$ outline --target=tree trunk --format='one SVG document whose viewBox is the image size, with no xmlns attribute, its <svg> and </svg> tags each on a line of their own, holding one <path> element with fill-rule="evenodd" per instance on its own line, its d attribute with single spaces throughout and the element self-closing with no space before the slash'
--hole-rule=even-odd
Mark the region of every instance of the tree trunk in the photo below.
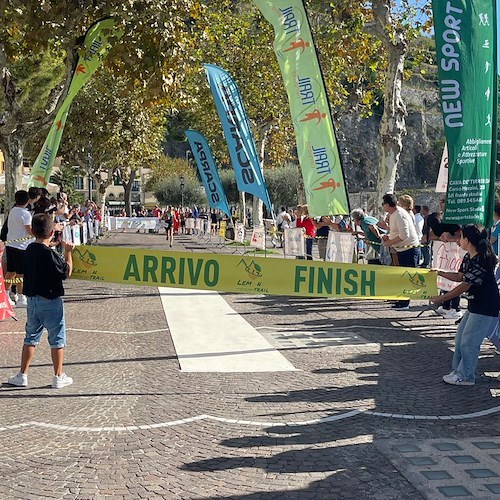
<svg viewBox="0 0 500 500">
<path fill-rule="evenodd" d="M 134 169 L 130 171 L 130 175 L 128 181 L 122 181 L 122 185 L 124 189 L 124 200 L 126 213 L 128 217 L 131 217 L 132 210 L 131 203 L 131 195 L 133 183 L 135 179 L 136 173 L 137 171 Z"/>
<path fill-rule="evenodd" d="M 257 147 L 259 152 L 261 173 L 265 183 L 264 172 L 265 149 L 268 135 L 272 126 L 272 121 L 268 120 L 259 124 L 257 137 L 258 137 Z M 255 196 L 253 198 L 253 222 L 254 226 L 259 226 L 263 225 L 263 201 Z M 274 216 L 271 212 L 271 217 L 274 218 Z"/>
<path fill-rule="evenodd" d="M 394 192 L 397 170 L 402 149 L 402 140 L 406 133 L 406 127 L 405 118 L 407 114 L 405 105 L 401 95 L 405 57 L 408 49 L 408 42 L 403 28 L 398 28 L 395 23 L 390 11 L 390 0 L 373 0 L 372 5 L 375 21 L 374 31 L 383 43 L 388 57 L 388 65 L 384 93 L 384 111 L 380 125 L 381 145 L 381 158 L 377 178 L 377 207 L 381 206 L 383 194 Z"/>
<path fill-rule="evenodd" d="M 96 204 L 101 207 L 103 207 L 105 203 L 106 199 L 106 194 L 107 186 L 108 188 L 111 184 L 111 180 L 106 180 L 100 179 L 96 193 Z"/>
<path fill-rule="evenodd" d="M 263 201 L 258 198 L 255 196 L 253 196 L 253 202 L 252 206 L 253 216 L 253 225 L 255 226 L 259 226 L 263 225 Z"/>
<path fill-rule="evenodd" d="M 7 213 L 15 203 L 14 195 L 17 190 L 21 189 L 22 179 L 22 162 L 25 143 L 25 139 L 21 139 L 17 134 L 11 134 L 8 136 L 4 136 L 0 144 L 5 162 L 5 212 Z"/>
</svg>

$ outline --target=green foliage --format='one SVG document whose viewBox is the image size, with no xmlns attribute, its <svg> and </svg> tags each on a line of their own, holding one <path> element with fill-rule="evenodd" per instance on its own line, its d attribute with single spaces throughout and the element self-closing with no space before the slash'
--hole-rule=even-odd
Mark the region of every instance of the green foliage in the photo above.
<svg viewBox="0 0 500 500">
<path fill-rule="evenodd" d="M 232 168 L 226 168 L 224 169 L 219 169 L 219 174 L 223 188 L 226 194 L 227 199 L 229 204 L 240 204 L 240 197 L 236 182 L 235 174 Z"/>
<path fill-rule="evenodd" d="M 67 123 L 60 151 L 67 162 L 92 168 L 92 176 L 98 183 L 99 192 L 104 193 L 107 186 L 111 184 L 113 176 L 118 174 L 125 189 L 125 203 L 129 202 L 131 183 L 140 167 L 150 167 L 162 157 L 162 139 L 164 134 L 165 108 L 161 102 L 150 102 L 148 92 L 140 86 L 129 88 L 128 83 L 123 77 L 114 75 L 108 70 L 104 70 L 94 77 L 89 83 L 76 97 Z"/>
<path fill-rule="evenodd" d="M 157 183 L 154 190 L 154 195 L 162 206 L 181 206 L 182 200 L 184 206 L 191 206 L 195 204 L 199 206 L 207 205 L 207 200 L 204 191 L 196 180 L 191 178 L 184 178 L 183 189 L 181 186 L 181 181 L 180 177 L 174 176 L 170 176 Z"/>
<path fill-rule="evenodd" d="M 167 157 L 168 156 L 162 156 L 151 163 L 151 170 L 145 187 L 147 191 L 155 191 L 158 185 L 164 182 L 165 180 L 170 178 L 177 179 L 182 175 L 186 179 L 191 179 L 193 180 L 197 178 L 195 171 L 184 159 Z"/>
<path fill-rule="evenodd" d="M 75 188 L 75 179 L 78 174 L 78 172 L 70 166 L 64 163 L 60 165 L 59 170 L 54 173 L 50 178 L 50 182 L 54 183 L 60 186 L 60 191 L 65 192 L 68 196 L 69 205 L 77 203 L 81 204 L 83 201 L 83 194 L 78 192 Z"/>
<path fill-rule="evenodd" d="M 291 163 L 285 165 L 265 171 L 265 177 L 270 197 L 276 211 L 281 206 L 295 206 L 298 202 L 298 186 L 303 183 L 299 165 Z"/>
</svg>

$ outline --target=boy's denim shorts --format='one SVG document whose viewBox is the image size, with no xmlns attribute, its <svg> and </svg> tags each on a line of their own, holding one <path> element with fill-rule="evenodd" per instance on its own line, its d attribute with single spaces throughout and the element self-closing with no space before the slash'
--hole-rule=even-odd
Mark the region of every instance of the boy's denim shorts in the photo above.
<svg viewBox="0 0 500 500">
<path fill-rule="evenodd" d="M 66 335 L 64 309 L 62 297 L 50 299 L 40 296 L 35 296 L 31 297 L 27 297 L 27 312 L 26 335 L 23 344 L 36 346 L 40 343 L 44 327 L 48 332 L 48 341 L 51 348 L 63 348 L 66 344 Z"/>
</svg>

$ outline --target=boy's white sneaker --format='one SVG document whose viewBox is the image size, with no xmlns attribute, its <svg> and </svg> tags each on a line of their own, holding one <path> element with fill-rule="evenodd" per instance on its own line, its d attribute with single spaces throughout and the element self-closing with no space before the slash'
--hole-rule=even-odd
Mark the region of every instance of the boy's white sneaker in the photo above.
<svg viewBox="0 0 500 500">
<path fill-rule="evenodd" d="M 18 387 L 27 387 L 28 385 L 28 379 L 27 375 L 20 372 L 14 376 L 9 378 L 7 383 Z"/>
<path fill-rule="evenodd" d="M 60 376 L 54 375 L 53 380 L 52 387 L 55 388 L 63 388 L 63 387 L 71 385 L 73 382 L 73 378 L 69 377 L 64 373 L 63 372 Z"/>
<path fill-rule="evenodd" d="M 18 299 L 16 306 L 16 307 L 25 308 L 27 307 L 27 299 L 25 295 L 19 294 Z"/>
<path fill-rule="evenodd" d="M 17 293 L 13 293 L 12 291 L 9 291 L 9 297 L 14 303 L 17 302 L 18 298 L 19 298 Z"/>
</svg>

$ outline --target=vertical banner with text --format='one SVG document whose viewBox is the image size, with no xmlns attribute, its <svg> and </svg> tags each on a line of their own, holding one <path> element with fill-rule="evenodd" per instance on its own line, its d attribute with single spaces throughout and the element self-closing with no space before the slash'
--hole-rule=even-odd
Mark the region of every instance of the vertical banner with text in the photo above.
<svg viewBox="0 0 500 500">
<path fill-rule="evenodd" d="M 495 2 L 491 0 L 432 0 L 438 66 L 438 74 L 445 132 L 448 149 L 448 185 L 444 221 L 458 224 L 479 223 L 491 227 L 494 202 L 496 163 L 497 116 L 497 43 Z"/>
<path fill-rule="evenodd" d="M 208 201 L 210 207 L 222 210 L 227 216 L 231 217 L 229 206 L 211 150 L 204 136 L 200 133 L 194 130 L 186 130 L 185 133 L 189 141 L 192 153 L 197 165 L 205 190 Z"/>
<path fill-rule="evenodd" d="M 235 174 L 238 188 L 240 191 L 252 194 L 263 201 L 267 208 L 272 211 L 271 203 L 263 175 L 255 144 L 241 96 L 236 84 L 229 74 L 217 66 L 210 64 L 204 64 L 205 68 L 218 113 L 224 132 Z"/>
<path fill-rule="evenodd" d="M 298 157 L 302 172 L 309 212 L 313 217 L 325 215 L 347 215 L 350 211 L 341 162 L 324 81 L 303 2 L 299 0 L 253 0 L 264 16 L 273 25 L 275 32 L 274 49 L 279 63 L 290 104 L 290 108 L 295 131 Z"/>
</svg>

